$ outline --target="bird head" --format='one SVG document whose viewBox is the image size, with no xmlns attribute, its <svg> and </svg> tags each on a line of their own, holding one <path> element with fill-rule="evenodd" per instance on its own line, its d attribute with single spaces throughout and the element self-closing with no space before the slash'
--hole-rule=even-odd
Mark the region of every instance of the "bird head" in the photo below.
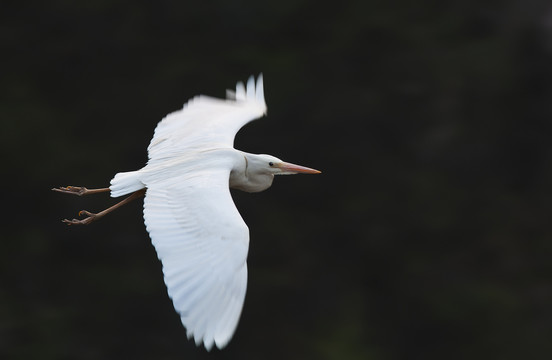
<svg viewBox="0 0 552 360">
<path fill-rule="evenodd" d="M 317 174 L 321 173 L 320 171 L 310 168 L 286 162 L 283 161 L 275 157 L 270 155 L 262 154 L 257 157 L 257 166 L 264 169 L 271 174 L 275 175 L 279 175 L 306 174 Z"/>
</svg>

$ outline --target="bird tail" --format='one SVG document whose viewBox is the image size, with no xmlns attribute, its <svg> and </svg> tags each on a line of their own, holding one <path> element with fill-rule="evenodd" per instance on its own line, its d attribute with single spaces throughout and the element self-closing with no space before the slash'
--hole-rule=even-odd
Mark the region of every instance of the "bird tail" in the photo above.
<svg viewBox="0 0 552 360">
<path fill-rule="evenodd" d="M 145 188 L 145 186 L 140 180 L 139 171 L 133 171 L 129 172 L 125 172 L 117 173 L 111 181 L 110 183 L 111 197 L 117 197 L 125 195 Z"/>
</svg>

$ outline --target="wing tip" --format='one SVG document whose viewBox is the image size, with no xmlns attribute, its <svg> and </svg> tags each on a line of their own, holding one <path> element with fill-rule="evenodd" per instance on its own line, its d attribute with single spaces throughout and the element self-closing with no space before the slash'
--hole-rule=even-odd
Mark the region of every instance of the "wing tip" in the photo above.
<svg viewBox="0 0 552 360">
<path fill-rule="evenodd" d="M 187 340 L 193 340 L 196 346 L 201 346 L 202 344 L 209 353 L 214 347 L 220 350 L 226 347 L 232 338 L 233 333 L 229 335 L 225 334 L 221 335 L 217 334 L 209 336 L 204 336 L 195 334 L 191 331 L 187 331 Z"/>
<path fill-rule="evenodd" d="M 245 101 L 257 103 L 263 107 L 263 111 L 266 115 L 266 104 L 264 96 L 264 86 L 263 73 L 261 73 L 257 76 L 257 80 L 252 74 L 248 79 L 246 85 L 241 81 L 237 82 L 235 92 L 230 90 L 227 91 L 227 99 L 231 100 L 240 101 Z"/>
</svg>

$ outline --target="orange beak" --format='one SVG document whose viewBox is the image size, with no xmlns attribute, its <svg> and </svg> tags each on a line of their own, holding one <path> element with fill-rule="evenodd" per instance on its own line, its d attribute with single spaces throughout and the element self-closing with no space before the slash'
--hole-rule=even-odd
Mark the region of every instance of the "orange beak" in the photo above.
<svg viewBox="0 0 552 360">
<path fill-rule="evenodd" d="M 283 173 L 295 174 L 299 173 L 310 174 L 317 174 L 321 173 L 321 171 L 310 168 L 297 165 L 291 163 L 281 162 L 283 163 L 275 164 L 275 165 L 282 170 Z"/>
</svg>

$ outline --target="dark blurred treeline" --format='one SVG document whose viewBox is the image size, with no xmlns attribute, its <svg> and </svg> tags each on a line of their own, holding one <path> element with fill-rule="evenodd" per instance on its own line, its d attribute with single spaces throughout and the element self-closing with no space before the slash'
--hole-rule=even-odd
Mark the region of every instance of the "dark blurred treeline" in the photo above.
<svg viewBox="0 0 552 360">
<path fill-rule="evenodd" d="M 272 2 L 250 1 L 100 1 L 86 2 L 52 1 L 2 2 L 0 16 L 2 44 L 0 101 L 3 205 L 0 263 L 0 357 L 4 359 L 236 359 L 549 359 L 552 355 L 551 181 L 552 177 L 552 4 L 548 1 L 357 1 L 327 2 L 284 0 Z M 136 169 L 146 164 L 146 148 L 158 120 L 198 93 L 224 97 L 224 89 L 263 71 L 269 117 L 246 126 L 237 136 L 236 147 L 249 152 L 265 153 L 322 170 L 323 175 L 278 178 L 270 190 L 257 194 L 234 193 L 236 203 L 251 230 L 248 295 L 237 332 L 226 350 L 207 352 L 188 341 L 163 286 L 161 267 L 145 230 L 138 202 L 87 228 L 65 228 L 59 219 L 75 216 L 79 209 L 99 210 L 115 202 L 107 196 L 79 199 L 49 192 L 58 185 L 106 186 L 115 172 Z"/>
</svg>

